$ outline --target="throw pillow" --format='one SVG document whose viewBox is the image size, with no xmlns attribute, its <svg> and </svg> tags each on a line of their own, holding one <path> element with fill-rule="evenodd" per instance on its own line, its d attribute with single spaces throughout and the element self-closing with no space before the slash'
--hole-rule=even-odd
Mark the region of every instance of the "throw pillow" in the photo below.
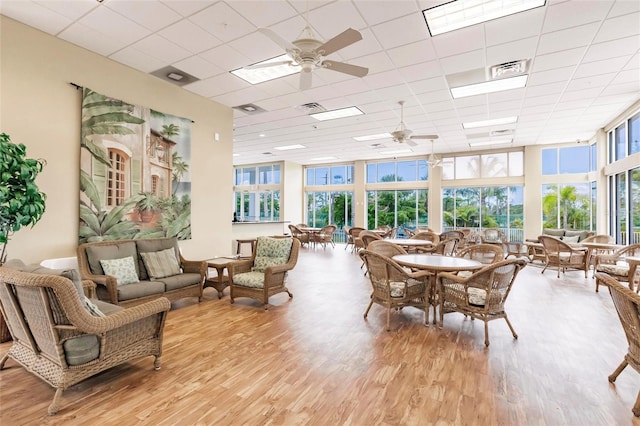
<svg viewBox="0 0 640 426">
<path fill-rule="evenodd" d="M 147 272 L 152 280 L 176 275 L 180 274 L 180 266 L 176 257 L 175 249 L 173 248 L 163 250 L 154 252 L 141 252 L 142 259 Z"/>
<path fill-rule="evenodd" d="M 103 259 L 99 261 L 106 275 L 110 275 L 115 277 L 117 281 L 117 285 L 125 285 L 140 282 L 136 272 L 134 260 L 132 256 L 118 259 Z"/>
<path fill-rule="evenodd" d="M 565 236 L 561 239 L 565 242 L 568 243 L 578 243 L 580 238 L 580 236 Z"/>
</svg>

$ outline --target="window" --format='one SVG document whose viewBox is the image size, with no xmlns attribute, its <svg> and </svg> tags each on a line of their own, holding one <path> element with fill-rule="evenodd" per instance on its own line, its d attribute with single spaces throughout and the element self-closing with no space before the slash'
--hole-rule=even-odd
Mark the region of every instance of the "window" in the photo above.
<svg viewBox="0 0 640 426">
<path fill-rule="evenodd" d="M 265 164 L 267 165 L 237 167 L 234 169 L 235 177 L 235 186 L 249 186 L 258 184 L 263 185 L 276 185 L 280 184 L 280 164 Z"/>
<path fill-rule="evenodd" d="M 595 225 L 592 221 L 591 206 L 592 194 L 591 196 L 592 186 L 590 182 L 583 183 L 561 184 L 547 184 L 542 186 L 542 195 L 543 227 L 548 228 L 562 228 L 580 230 L 588 230 L 595 229 Z"/>
<path fill-rule="evenodd" d="M 513 152 L 493 153 L 477 155 L 465 155 L 453 157 L 448 157 L 443 159 L 443 169 L 442 174 L 443 180 L 464 179 L 491 178 L 495 178 L 511 176 L 522 176 L 524 171 L 524 155 L 522 151 L 515 151 Z"/>
<path fill-rule="evenodd" d="M 542 149 L 542 175 L 549 175 L 565 174 L 578 173 L 587 173 L 593 166 L 595 159 L 590 157 L 597 152 L 588 145 L 581 145 L 579 146 Z"/>
<path fill-rule="evenodd" d="M 498 228 L 505 232 L 509 241 L 523 241 L 524 218 L 523 213 L 523 186 L 492 186 L 490 187 L 451 188 L 443 188 L 443 229 L 466 228 L 476 229 L 489 228 Z"/>
<path fill-rule="evenodd" d="M 280 221 L 280 190 L 265 190 L 263 191 L 237 191 L 234 193 L 235 203 L 235 214 L 238 221 Z"/>
<path fill-rule="evenodd" d="M 320 227 L 332 224 L 336 225 L 337 229 L 334 235 L 334 241 L 339 242 L 346 242 L 346 237 L 343 230 L 344 225 L 352 226 L 354 221 L 353 196 L 353 192 L 346 192 L 337 191 L 333 192 L 306 192 L 307 214 L 306 223 L 313 227 Z"/>
<path fill-rule="evenodd" d="M 111 165 L 108 171 L 107 192 L 107 205 L 113 207 L 121 205 L 125 198 L 127 198 L 126 183 L 126 167 L 128 163 L 128 156 L 122 151 L 114 149 L 109 149 L 109 158 Z"/>
<path fill-rule="evenodd" d="M 334 166 L 310 167 L 306 168 L 306 185 L 310 186 L 329 185 L 334 185 L 353 184 L 353 165 L 332 165 Z"/>
<path fill-rule="evenodd" d="M 428 169 L 426 160 L 401 160 L 403 161 L 381 162 L 375 162 L 367 163 L 366 169 L 367 171 L 366 183 L 412 182 L 427 181 L 428 177 Z"/>
<path fill-rule="evenodd" d="M 415 228 L 421 226 L 427 226 L 428 222 L 427 201 L 428 203 L 428 190 L 424 189 L 419 189 L 415 190 L 367 191 L 367 210 L 368 214 L 367 225 L 369 229 L 373 229 L 378 226 L 387 225 L 393 227 L 400 227 Z"/>
</svg>

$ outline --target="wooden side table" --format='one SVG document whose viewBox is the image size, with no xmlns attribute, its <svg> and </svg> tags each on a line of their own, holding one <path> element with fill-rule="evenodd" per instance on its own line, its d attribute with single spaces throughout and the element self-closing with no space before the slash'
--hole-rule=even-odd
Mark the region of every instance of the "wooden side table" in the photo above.
<svg viewBox="0 0 640 426">
<path fill-rule="evenodd" d="M 221 299 L 224 290 L 229 284 L 229 276 L 224 274 L 224 270 L 232 263 L 237 260 L 237 257 L 218 257 L 216 258 L 208 259 L 207 262 L 209 268 L 215 268 L 217 272 L 217 276 L 207 277 L 204 284 L 204 288 L 211 287 L 215 288 L 217 290 L 219 299 Z"/>
</svg>

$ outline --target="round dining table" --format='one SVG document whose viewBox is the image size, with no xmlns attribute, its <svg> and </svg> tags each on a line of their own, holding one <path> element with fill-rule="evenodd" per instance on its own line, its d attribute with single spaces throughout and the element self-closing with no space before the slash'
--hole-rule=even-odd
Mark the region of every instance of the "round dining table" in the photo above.
<svg viewBox="0 0 640 426">
<path fill-rule="evenodd" d="M 434 254 L 402 254 L 400 255 L 395 255 L 392 259 L 402 266 L 417 269 L 431 271 L 433 275 L 431 282 L 427 289 L 427 293 L 426 297 L 433 308 L 433 322 L 435 325 L 437 321 L 436 308 L 441 301 L 438 296 L 437 279 L 438 272 L 474 271 L 480 269 L 487 265 L 478 261 L 470 259 Z M 426 313 L 428 324 L 428 309 Z M 441 311 L 444 308 L 440 306 Z"/>
<path fill-rule="evenodd" d="M 411 239 L 393 238 L 383 239 L 385 241 L 404 247 L 426 247 L 434 245 L 432 241 L 417 239 Z"/>
</svg>

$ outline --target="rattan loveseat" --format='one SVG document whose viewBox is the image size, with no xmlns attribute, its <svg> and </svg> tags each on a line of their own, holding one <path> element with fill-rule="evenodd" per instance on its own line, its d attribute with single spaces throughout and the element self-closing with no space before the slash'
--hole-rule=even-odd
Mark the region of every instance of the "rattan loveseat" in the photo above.
<svg viewBox="0 0 640 426">
<path fill-rule="evenodd" d="M 97 284 L 96 292 L 99 299 L 114 304 L 125 306 L 131 306 L 163 296 L 172 301 L 187 297 L 196 297 L 201 301 L 203 290 L 203 284 L 207 275 L 207 261 L 188 261 L 182 257 L 176 238 L 158 238 L 156 239 L 145 239 L 106 241 L 81 244 L 77 249 L 78 265 L 82 280 L 90 280 Z M 106 274 L 103 268 L 103 261 L 114 260 L 122 260 L 132 256 L 135 269 L 135 276 L 132 283 L 124 284 L 114 276 Z M 161 276 L 171 272 L 153 275 L 149 265 L 145 261 L 150 258 L 146 253 L 159 254 L 170 254 L 167 260 L 177 263 L 173 272 L 167 276 Z M 167 265 L 159 264 L 160 269 Z"/>
</svg>

